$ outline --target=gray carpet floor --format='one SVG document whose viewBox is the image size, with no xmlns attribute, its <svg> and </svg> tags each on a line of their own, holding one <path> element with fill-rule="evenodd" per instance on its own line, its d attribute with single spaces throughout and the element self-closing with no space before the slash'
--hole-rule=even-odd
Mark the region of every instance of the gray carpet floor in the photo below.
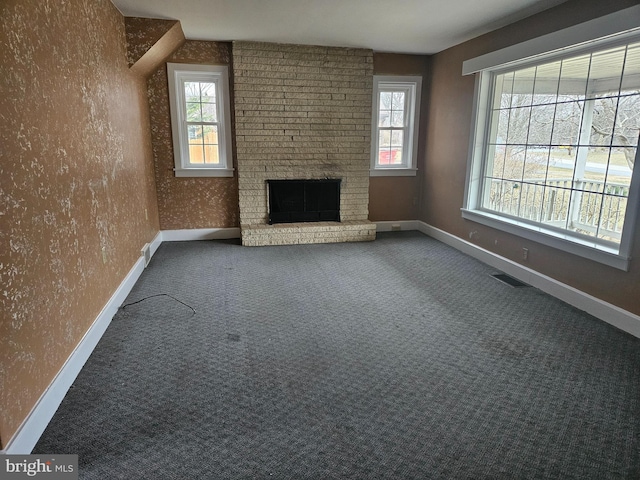
<svg viewBox="0 0 640 480">
<path fill-rule="evenodd" d="M 372 243 L 245 248 L 234 241 L 173 242 L 162 245 L 101 340 L 36 447 L 34 453 L 78 454 L 81 479 L 371 479 L 639 479 L 640 471 L 640 340 L 532 288 L 512 288 L 490 277 L 495 270 L 415 231 L 382 234 Z"/>
</svg>

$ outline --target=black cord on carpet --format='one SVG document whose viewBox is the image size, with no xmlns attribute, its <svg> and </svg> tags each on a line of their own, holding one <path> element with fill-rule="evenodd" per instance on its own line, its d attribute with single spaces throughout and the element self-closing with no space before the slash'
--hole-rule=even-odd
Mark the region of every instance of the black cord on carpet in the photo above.
<svg viewBox="0 0 640 480">
<path fill-rule="evenodd" d="M 380 232 L 375 242 L 285 246 L 262 249 L 239 248 L 235 243 L 214 241 L 164 243 L 154 257 L 154 267 L 144 271 L 127 303 L 169 290 L 177 299 L 198 299 L 198 320 L 165 302 L 141 304 L 118 313 L 105 332 L 34 449 L 33 454 L 77 453 L 80 480 L 159 478 L 163 479 L 343 478 L 423 480 L 518 479 L 640 480 L 640 340 L 532 287 L 513 289 L 488 277 L 495 269 L 419 232 Z"/>
<path fill-rule="evenodd" d="M 170 298 L 187 307 L 193 311 L 192 316 L 196 315 L 196 310 L 192 307 L 184 302 L 169 294 L 163 293 L 159 293 L 161 294 L 156 294 L 148 296 L 134 302 L 131 302 L 122 306 L 121 308 L 123 311 L 126 307 L 140 303 L 148 299 L 156 297 L 165 296 L 170 297 Z"/>
</svg>

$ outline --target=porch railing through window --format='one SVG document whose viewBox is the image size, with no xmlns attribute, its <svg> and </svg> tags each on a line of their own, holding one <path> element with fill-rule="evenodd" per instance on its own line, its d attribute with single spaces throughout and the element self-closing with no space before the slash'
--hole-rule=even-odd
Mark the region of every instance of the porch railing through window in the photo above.
<svg viewBox="0 0 640 480">
<path fill-rule="evenodd" d="M 569 178 L 543 181 L 539 179 L 525 179 L 521 181 L 511 181 L 499 179 L 491 179 L 491 186 L 488 193 L 487 207 L 494 211 L 531 221 L 570 230 L 590 236 L 618 243 L 620 241 L 629 191 L 629 185 L 595 180 L 584 180 L 574 181 Z"/>
</svg>

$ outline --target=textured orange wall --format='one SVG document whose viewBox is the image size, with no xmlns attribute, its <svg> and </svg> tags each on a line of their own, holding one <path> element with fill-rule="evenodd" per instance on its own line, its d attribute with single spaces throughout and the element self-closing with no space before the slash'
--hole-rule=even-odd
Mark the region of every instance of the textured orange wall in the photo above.
<svg viewBox="0 0 640 480">
<path fill-rule="evenodd" d="M 127 45 L 127 58 L 131 67 L 142 57 L 154 47 L 179 21 L 175 20 L 152 19 L 135 17 L 125 17 L 125 26 Z"/>
<path fill-rule="evenodd" d="M 370 178 L 369 187 L 369 220 L 377 221 L 414 220 L 418 218 L 418 209 L 421 192 L 420 176 L 409 177 L 375 176 Z M 420 135 L 418 142 L 418 171 L 422 170 L 424 166 L 425 129 L 426 115 L 428 102 L 427 91 L 429 79 L 428 62 L 430 57 L 423 55 L 415 55 L 374 52 L 374 75 L 422 75 L 423 86 L 421 98 Z"/>
<path fill-rule="evenodd" d="M 430 106 L 426 123 L 426 165 L 420 175 L 423 186 L 420 219 L 434 226 L 560 281 L 636 314 L 640 314 L 640 222 L 638 220 L 630 272 L 625 272 L 575 256 L 463 219 L 460 212 L 463 203 L 474 92 L 474 76 L 461 76 L 462 64 L 464 60 L 576 24 L 633 5 L 638 2 L 616 0 L 608 2 L 570 0 L 564 4 L 442 52 L 432 57 L 431 70 Z M 521 257 L 522 247 L 529 248 L 529 259 L 525 262 Z M 478 233 L 469 241 L 470 231 Z"/>
<path fill-rule="evenodd" d="M 196 178 L 174 177 L 174 163 L 166 66 L 165 64 L 149 77 L 148 90 L 151 118 L 155 172 L 158 195 L 158 203 L 161 230 L 180 229 L 232 227 L 239 227 L 239 211 L 237 177 L 227 178 L 202 177 Z M 168 58 L 167 62 L 203 64 L 230 65 L 231 44 L 222 42 L 188 41 Z M 232 68 L 230 68 L 231 97 L 233 102 L 233 91 Z M 232 130 L 235 134 L 232 112 Z M 234 147 L 234 167 L 236 162 Z M 231 112 L 235 111 L 232 103 Z"/>
<path fill-rule="evenodd" d="M 0 122 L 0 275 L 2 311 L 0 338 L 0 439 L 4 448 L 141 254 L 140 250 L 159 230 L 149 128 L 146 83 L 128 71 L 123 17 L 108 0 L 30 1 L 4 1 L 0 5 Z M 102 247 L 108 261 L 103 264 Z"/>
</svg>

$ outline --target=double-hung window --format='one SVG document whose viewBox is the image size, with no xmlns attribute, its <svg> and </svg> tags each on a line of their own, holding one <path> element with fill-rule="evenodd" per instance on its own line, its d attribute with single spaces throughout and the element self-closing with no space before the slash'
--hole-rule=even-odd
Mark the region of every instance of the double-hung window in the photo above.
<svg viewBox="0 0 640 480">
<path fill-rule="evenodd" d="M 175 166 L 175 176 L 180 177 L 205 176 L 233 176 L 230 117 L 228 67 L 224 66 L 196 65 L 167 63 Z"/>
<path fill-rule="evenodd" d="M 371 175 L 416 175 L 417 146 L 421 77 L 407 76 L 374 76 L 372 134 Z"/>
<path fill-rule="evenodd" d="M 470 162 L 466 203 L 462 214 L 466 218 L 623 269 L 628 268 L 628 257 L 638 201 L 637 147 L 640 129 L 640 36 L 628 34 L 518 61 L 477 71 L 476 96 L 477 112 Z"/>
</svg>

